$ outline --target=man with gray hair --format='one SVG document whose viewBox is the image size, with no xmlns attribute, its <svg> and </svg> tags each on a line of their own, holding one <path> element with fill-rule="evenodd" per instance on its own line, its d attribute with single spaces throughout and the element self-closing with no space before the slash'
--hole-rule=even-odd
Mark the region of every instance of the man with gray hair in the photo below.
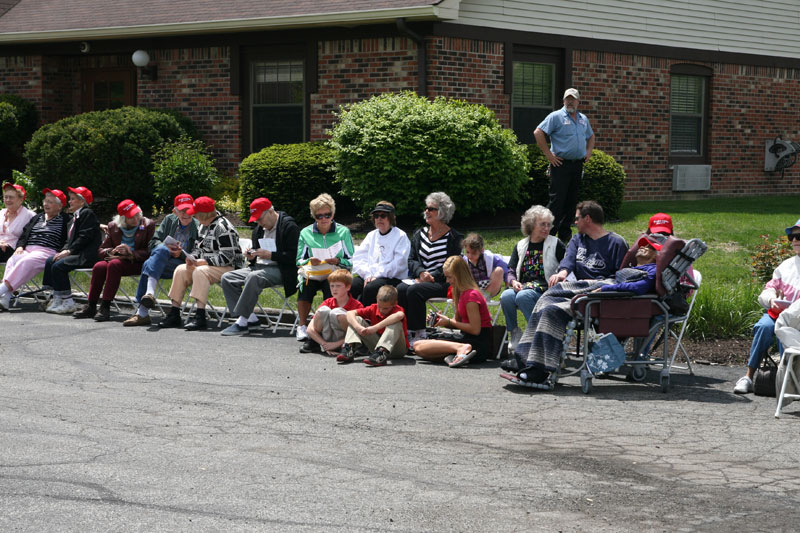
<svg viewBox="0 0 800 533">
<path fill-rule="evenodd" d="M 550 178 L 548 209 L 553 213 L 555 219 L 550 235 L 555 235 L 565 243 L 569 241 L 572 235 L 571 228 L 572 218 L 579 196 L 579 192 L 584 163 L 591 157 L 595 143 L 595 137 L 587 117 L 578 111 L 580 100 L 580 92 L 574 88 L 568 88 L 563 95 L 563 107 L 549 114 L 535 129 L 534 134 L 537 144 L 550 163 L 548 170 Z M 550 138 L 551 147 L 547 146 L 546 135 Z"/>
<path fill-rule="evenodd" d="M 227 272 L 221 277 L 221 285 L 231 317 L 237 317 L 237 321 L 221 332 L 223 336 L 247 335 L 251 329 L 259 329 L 260 321 L 253 311 L 264 288 L 282 284 L 287 298 L 297 291 L 297 268 L 295 263 L 300 230 L 293 218 L 284 212 L 276 211 L 268 198 L 261 197 L 251 201 L 249 223 L 257 222 L 252 234 L 252 247 L 245 251 L 245 258 L 251 263 L 247 267 Z"/>
</svg>

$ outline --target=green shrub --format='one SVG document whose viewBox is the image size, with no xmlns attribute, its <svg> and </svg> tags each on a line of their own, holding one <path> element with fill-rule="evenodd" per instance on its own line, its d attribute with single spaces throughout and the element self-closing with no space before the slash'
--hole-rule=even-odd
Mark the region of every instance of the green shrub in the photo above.
<svg viewBox="0 0 800 533">
<path fill-rule="evenodd" d="M 185 133 L 173 116 L 156 111 L 137 107 L 124 107 L 117 109 L 91 112 L 66 118 L 44 126 L 35 132 L 30 142 L 26 145 L 27 173 L 32 176 L 38 188 L 53 187 L 64 190 L 68 186 L 82 185 L 91 189 L 99 202 L 113 205 L 125 198 L 130 198 L 144 206 L 151 206 L 155 200 L 152 174 L 153 166 L 152 157 L 164 141 L 177 139 Z"/>
<path fill-rule="evenodd" d="M 273 145 L 251 155 L 244 159 L 240 166 L 240 198 L 242 213 L 249 218 L 249 204 L 253 199 L 263 196 L 268 197 L 278 209 L 290 214 L 300 222 L 310 222 L 309 201 L 324 192 L 331 194 L 337 202 L 337 211 L 340 211 L 338 188 L 334 182 L 333 159 L 333 151 L 329 144 L 322 142 L 305 143 L 282 145 Z"/>
<path fill-rule="evenodd" d="M 625 173 L 623 167 L 610 156 L 599 150 L 595 149 L 589 161 L 584 164 L 584 173 L 579 194 L 579 200 L 595 200 L 602 206 L 607 220 L 618 219 L 625 189 Z M 549 178 L 547 171 L 549 163 L 544 155 L 536 144 L 527 145 L 528 155 L 531 166 L 529 192 L 530 203 L 545 205 L 549 202 Z"/>
<path fill-rule="evenodd" d="M 31 177 L 17 170 L 12 170 L 11 174 L 12 176 L 12 182 L 23 186 L 26 190 L 25 206 L 32 210 L 39 211 L 41 208 L 43 197 L 41 190 L 37 188 Z"/>
<path fill-rule="evenodd" d="M 519 191 L 528 181 L 529 165 L 524 146 L 518 144 L 512 131 L 502 127 L 491 110 L 481 105 L 438 97 L 432 101 L 409 92 L 377 95 L 365 101 L 342 107 L 332 133 L 332 144 L 335 149 L 337 180 L 341 185 L 342 193 L 352 199 L 362 213 L 366 213 L 380 200 L 385 199 L 394 203 L 399 215 L 418 214 L 427 193 L 439 190 L 447 192 L 456 204 L 459 215 L 494 212 L 501 207 L 519 204 Z"/>
<path fill-rule="evenodd" d="M 176 120 L 187 137 L 194 140 L 202 140 L 202 137 L 191 118 L 190 118 L 177 109 L 169 108 L 158 109 L 159 112 L 172 116 Z"/>
<path fill-rule="evenodd" d="M 195 197 L 211 195 L 213 189 L 219 180 L 219 174 L 214 165 L 215 161 L 202 141 L 192 140 L 186 136 L 175 141 L 165 141 L 153 157 L 153 169 L 152 174 L 155 193 L 155 205 L 162 209 L 171 207 L 175 196 L 182 193 L 188 193 Z"/>
<path fill-rule="evenodd" d="M 17 149 L 21 153 L 24 143 L 28 141 L 38 126 L 39 118 L 35 107 L 33 103 L 18 96 L 13 94 L 0 94 L 0 105 L 5 104 L 9 105 L 13 107 L 16 120 L 16 125 L 14 131 L 4 131 L 2 135 L 2 142 Z"/>
<path fill-rule="evenodd" d="M 768 234 L 762 234 L 760 243 L 751 257 L 751 270 L 753 278 L 756 282 L 764 284 L 772 279 L 773 272 L 778 265 L 786 259 L 793 256 L 794 252 L 791 245 L 787 239 L 782 236 L 772 240 Z"/>
<path fill-rule="evenodd" d="M 16 133 L 19 123 L 16 114 L 16 109 L 13 105 L 6 102 L 0 102 L 0 143 L 8 144 Z"/>
</svg>

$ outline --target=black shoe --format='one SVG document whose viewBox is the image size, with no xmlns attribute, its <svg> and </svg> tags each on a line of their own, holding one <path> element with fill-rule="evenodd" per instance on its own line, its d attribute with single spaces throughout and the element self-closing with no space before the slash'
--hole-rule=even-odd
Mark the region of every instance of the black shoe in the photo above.
<svg viewBox="0 0 800 533">
<path fill-rule="evenodd" d="M 185 330 L 190 331 L 206 330 L 208 326 L 207 323 L 206 314 L 204 309 L 196 309 L 194 320 L 186 324 L 184 327 Z"/>
<path fill-rule="evenodd" d="M 506 359 L 501 362 L 500 367 L 503 370 L 510 373 L 517 373 L 520 369 L 517 359 L 514 357 L 512 358 Z"/>
<path fill-rule="evenodd" d="M 108 321 L 110 318 L 110 302 L 106 301 L 102 301 L 99 309 L 93 317 L 95 321 L 100 322 Z"/>
<path fill-rule="evenodd" d="M 342 351 L 336 358 L 337 362 L 346 364 L 347 363 L 352 363 L 355 358 L 355 350 L 352 344 L 344 344 Z"/>
<path fill-rule="evenodd" d="M 318 354 L 322 352 L 320 345 L 315 341 L 310 338 L 304 342 L 300 349 L 299 348 L 300 353 L 314 353 Z"/>
<path fill-rule="evenodd" d="M 366 359 L 364 361 L 365 364 L 372 366 L 382 366 L 386 365 L 388 358 L 388 352 L 384 347 L 379 347 Z"/>
<path fill-rule="evenodd" d="M 158 326 L 160 328 L 174 328 L 181 327 L 182 321 L 180 314 L 180 310 L 176 307 L 172 307 L 169 313 L 160 322 Z"/>
<path fill-rule="evenodd" d="M 525 368 L 524 368 L 517 373 L 517 378 L 528 383 L 543 384 L 547 379 L 550 373 L 538 367 L 530 366 Z"/>
<path fill-rule="evenodd" d="M 75 312 L 72 316 L 76 319 L 83 319 L 90 318 L 94 317 L 97 311 L 97 307 L 96 303 L 89 302 L 86 306 L 79 311 Z"/>
</svg>

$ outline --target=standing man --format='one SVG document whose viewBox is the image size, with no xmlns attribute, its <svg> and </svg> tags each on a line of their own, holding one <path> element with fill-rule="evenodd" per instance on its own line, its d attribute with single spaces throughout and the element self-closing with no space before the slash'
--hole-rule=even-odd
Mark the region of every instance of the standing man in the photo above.
<svg viewBox="0 0 800 533">
<path fill-rule="evenodd" d="M 564 92 L 562 109 L 552 112 L 539 124 L 534 133 L 537 144 L 550 163 L 548 170 L 550 178 L 548 209 L 554 214 L 554 223 L 550 233 L 556 236 L 566 244 L 571 237 L 571 218 L 577 204 L 584 162 L 591 157 L 595 143 L 595 137 L 587 117 L 578 111 L 580 94 L 576 88 L 569 88 Z M 547 147 L 545 134 L 550 137 L 551 147 Z"/>
<path fill-rule="evenodd" d="M 260 321 L 253 311 L 264 288 L 282 284 L 287 298 L 297 291 L 297 267 L 295 262 L 300 229 L 293 218 L 284 212 L 275 210 L 269 199 L 262 197 L 251 201 L 249 223 L 258 223 L 252 234 L 252 248 L 245 251 L 245 259 L 250 262 L 250 266 L 225 273 L 221 279 L 221 284 L 229 311 L 233 317 L 237 317 L 237 321 L 221 332 L 222 336 L 247 335 L 249 331 L 260 327 Z"/>
</svg>

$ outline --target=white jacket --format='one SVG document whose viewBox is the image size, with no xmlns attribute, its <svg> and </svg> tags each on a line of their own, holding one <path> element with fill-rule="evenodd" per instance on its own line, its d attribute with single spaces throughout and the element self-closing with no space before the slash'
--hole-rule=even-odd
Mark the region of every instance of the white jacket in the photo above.
<svg viewBox="0 0 800 533">
<path fill-rule="evenodd" d="M 352 272 L 364 279 L 371 277 L 382 277 L 400 279 L 408 278 L 408 260 L 410 249 L 410 241 L 405 232 L 395 226 L 385 235 L 381 235 L 377 229 L 369 232 L 361 244 L 356 247 L 352 261 Z"/>
<path fill-rule="evenodd" d="M 776 298 L 779 290 L 782 294 L 782 298 L 793 302 L 800 299 L 800 256 L 796 255 L 785 260 L 774 270 L 772 279 L 766 284 L 764 289 L 758 297 L 759 304 L 765 309 L 769 309 L 770 305 L 770 300 Z"/>
</svg>

